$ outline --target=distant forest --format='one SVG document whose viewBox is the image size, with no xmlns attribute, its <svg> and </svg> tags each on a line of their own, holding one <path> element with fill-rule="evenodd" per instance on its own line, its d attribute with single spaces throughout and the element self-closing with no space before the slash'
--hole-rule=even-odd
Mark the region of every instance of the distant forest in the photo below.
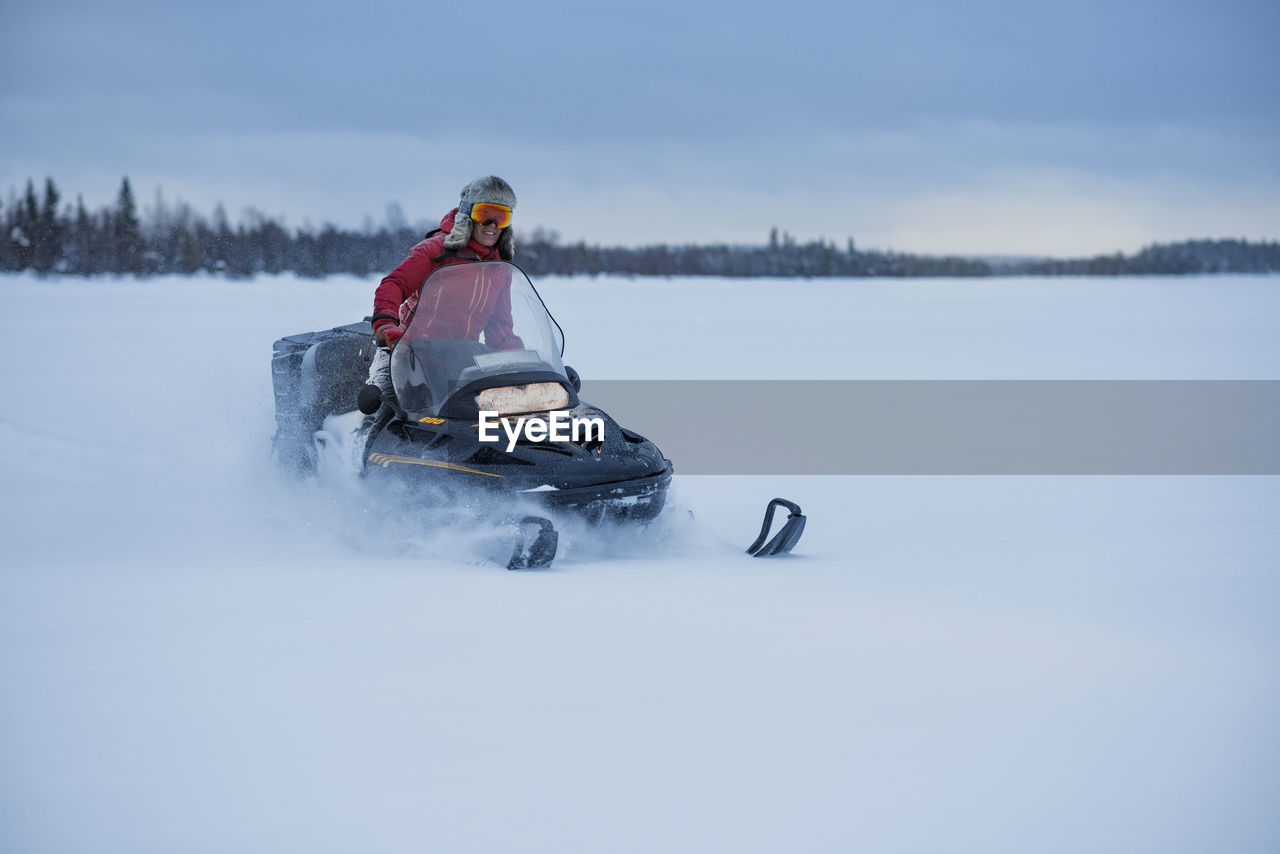
<svg viewBox="0 0 1280 854">
<path fill-rule="evenodd" d="M 396 222 L 355 232 L 334 227 L 288 230 L 273 219 L 251 211 L 233 227 L 220 204 L 210 220 L 182 204 L 167 206 L 157 193 L 156 205 L 141 216 L 128 178 L 124 178 L 114 205 L 90 212 L 81 200 L 66 206 L 52 179 L 47 179 L 41 195 L 30 180 L 22 197 L 13 194 L 0 208 L 0 271 L 33 270 L 42 274 L 90 275 L 108 273 L 141 275 L 215 273 L 235 278 L 290 271 L 309 278 L 344 273 L 366 276 L 390 272 L 423 236 L 423 229 Z M 554 274 L 761 277 L 911 277 L 930 276 L 1191 274 L 1280 272 L 1280 243 L 1239 240 L 1196 240 L 1148 246 L 1134 255 L 1116 254 L 1077 259 L 1029 259 L 1011 260 L 929 256 L 856 249 L 851 238 L 844 247 L 822 241 L 802 243 L 775 228 L 764 245 L 653 246 L 633 248 L 561 244 L 554 231 L 518 232 L 516 262 L 531 275 Z"/>
</svg>

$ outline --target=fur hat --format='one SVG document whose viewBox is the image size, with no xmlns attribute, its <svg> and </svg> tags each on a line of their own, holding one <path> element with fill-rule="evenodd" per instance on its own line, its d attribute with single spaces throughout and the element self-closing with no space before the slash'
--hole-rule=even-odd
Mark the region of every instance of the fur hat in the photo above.
<svg viewBox="0 0 1280 854">
<path fill-rule="evenodd" d="M 459 205 L 452 229 L 444 242 L 444 249 L 459 250 L 465 248 L 472 235 L 473 225 L 470 212 L 475 203 L 488 203 L 504 205 L 514 210 L 516 203 L 516 196 L 508 183 L 496 176 L 486 176 L 475 180 L 466 185 L 461 192 Z M 501 258 L 511 260 L 514 256 L 514 239 L 512 226 L 502 229 L 497 246 Z"/>
</svg>

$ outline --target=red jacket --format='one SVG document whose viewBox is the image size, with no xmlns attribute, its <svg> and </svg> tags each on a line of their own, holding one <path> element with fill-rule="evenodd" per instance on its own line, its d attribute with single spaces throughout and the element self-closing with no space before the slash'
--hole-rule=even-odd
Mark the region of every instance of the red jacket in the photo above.
<svg viewBox="0 0 1280 854">
<path fill-rule="evenodd" d="M 488 346 L 498 349 L 519 348 L 523 345 L 512 329 L 510 298 L 510 275 L 488 275 L 476 279 L 472 287 L 443 289 L 433 295 L 426 331 L 434 337 L 465 338 L 478 341 L 482 330 Z M 403 262 L 382 280 L 374 294 L 374 330 L 390 325 L 405 325 L 416 304 L 423 283 L 430 274 L 442 266 L 501 259 L 497 247 L 486 247 L 471 239 L 464 250 L 435 260 L 445 253 L 443 245 L 457 212 L 456 208 L 445 215 L 441 222 L 442 232 L 428 237 L 415 246 Z"/>
</svg>

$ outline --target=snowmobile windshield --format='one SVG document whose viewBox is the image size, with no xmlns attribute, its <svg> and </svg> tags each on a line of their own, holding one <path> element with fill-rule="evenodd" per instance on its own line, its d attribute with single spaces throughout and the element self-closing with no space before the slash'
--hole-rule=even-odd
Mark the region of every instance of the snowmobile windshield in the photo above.
<svg viewBox="0 0 1280 854">
<path fill-rule="evenodd" d="M 474 418 L 480 407 L 476 396 L 488 389 L 548 383 L 571 389 L 562 361 L 563 336 L 528 278 L 520 269 L 502 260 L 449 265 L 437 269 L 424 281 L 406 331 L 392 352 L 391 373 L 400 406 L 414 416 Z"/>
</svg>

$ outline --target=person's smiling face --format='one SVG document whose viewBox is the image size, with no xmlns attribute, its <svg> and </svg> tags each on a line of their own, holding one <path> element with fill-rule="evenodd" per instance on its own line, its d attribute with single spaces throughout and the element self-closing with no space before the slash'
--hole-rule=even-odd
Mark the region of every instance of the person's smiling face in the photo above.
<svg viewBox="0 0 1280 854">
<path fill-rule="evenodd" d="M 501 233 L 501 229 L 497 226 L 495 222 L 491 221 L 486 223 L 476 223 L 473 229 L 473 238 L 479 243 L 488 248 L 492 248 L 497 243 Z"/>
</svg>

